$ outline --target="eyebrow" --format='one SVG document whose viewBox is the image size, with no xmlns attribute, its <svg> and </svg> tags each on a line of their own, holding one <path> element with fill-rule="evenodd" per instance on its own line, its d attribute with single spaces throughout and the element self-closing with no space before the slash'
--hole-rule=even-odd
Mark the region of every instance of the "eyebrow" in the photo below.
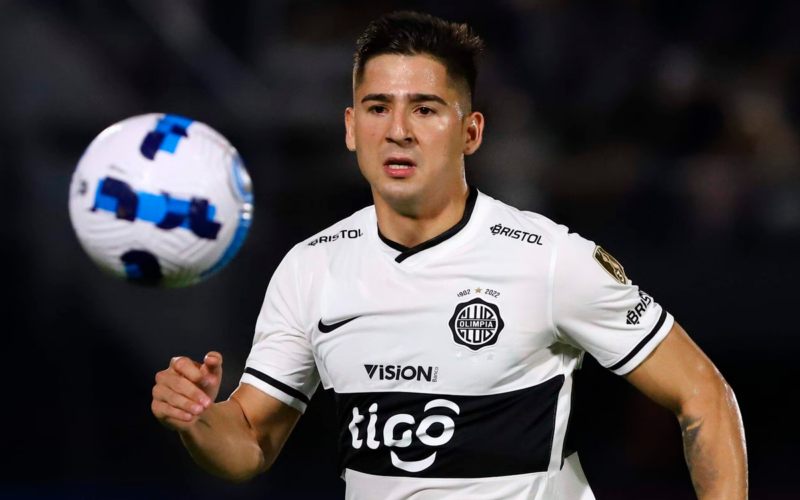
<svg viewBox="0 0 800 500">
<path fill-rule="evenodd" d="M 415 93 L 413 94 L 409 94 L 409 101 L 413 103 L 428 102 L 436 102 L 446 106 L 448 105 L 446 101 L 440 97 L 434 94 L 429 94 Z M 388 103 L 394 101 L 394 95 L 390 94 L 377 93 L 375 94 L 369 94 L 364 97 L 361 102 L 363 103 L 369 101 L 375 101 Z"/>
</svg>

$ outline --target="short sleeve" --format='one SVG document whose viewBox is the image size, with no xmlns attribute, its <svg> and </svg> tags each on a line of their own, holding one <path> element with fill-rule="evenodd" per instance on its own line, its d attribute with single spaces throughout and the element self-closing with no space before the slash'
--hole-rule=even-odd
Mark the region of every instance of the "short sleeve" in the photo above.
<svg viewBox="0 0 800 500">
<path fill-rule="evenodd" d="M 257 320 L 253 343 L 241 382 L 249 384 L 302 412 L 304 412 L 319 383 L 319 377 L 310 343 L 302 327 L 300 295 L 297 285 L 298 281 L 297 271 L 291 251 L 277 268 L 268 286 L 265 298 Z"/>
<path fill-rule="evenodd" d="M 557 337 L 564 342 L 585 350 L 598 360 L 600 364 L 618 375 L 627 374 L 642 362 L 666 336 L 672 327 L 675 319 L 650 297 L 628 279 L 622 266 L 606 251 L 594 243 L 573 233 L 564 236 L 558 246 L 553 281 L 552 309 L 553 321 Z"/>
</svg>

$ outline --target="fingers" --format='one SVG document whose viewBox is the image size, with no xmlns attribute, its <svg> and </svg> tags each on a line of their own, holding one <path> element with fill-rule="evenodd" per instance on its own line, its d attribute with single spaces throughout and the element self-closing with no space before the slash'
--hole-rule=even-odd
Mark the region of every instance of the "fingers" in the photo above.
<svg viewBox="0 0 800 500">
<path fill-rule="evenodd" d="M 158 401 L 154 400 L 151 406 L 153 413 L 162 425 L 169 429 L 179 431 L 187 430 L 194 424 L 197 419 L 195 416 L 170 406 L 162 401 Z"/>
<path fill-rule="evenodd" d="M 204 365 L 185 357 L 176 357 L 171 359 L 169 368 L 156 374 L 156 384 L 152 389 L 153 400 L 151 408 L 153 413 L 165 426 L 175 429 L 185 429 L 193 425 L 196 417 L 202 414 L 204 410 L 212 405 L 217 393 L 221 379 L 222 367 L 222 355 L 216 352 L 210 352 L 206 357 Z"/>
<path fill-rule="evenodd" d="M 200 415 L 203 411 L 204 407 L 200 402 L 196 402 L 179 393 L 169 389 L 166 385 L 156 385 L 153 389 L 153 399 L 159 401 L 167 403 L 171 407 L 181 410 L 186 413 L 193 415 Z"/>
<path fill-rule="evenodd" d="M 170 368 L 172 369 L 187 379 L 196 384 L 205 385 L 203 382 L 204 378 L 202 373 L 200 370 L 200 365 L 187 357 L 173 357 L 170 363 Z"/>
<path fill-rule="evenodd" d="M 192 403 L 196 403 L 206 408 L 210 406 L 212 402 L 205 392 L 187 379 L 179 375 L 167 372 L 162 378 L 161 384 L 168 390 L 189 399 Z"/>
<path fill-rule="evenodd" d="M 151 405 L 152 412 L 159 420 L 163 420 L 170 418 L 183 422 L 191 422 L 196 416 L 172 406 L 162 401 L 154 399 Z"/>
</svg>

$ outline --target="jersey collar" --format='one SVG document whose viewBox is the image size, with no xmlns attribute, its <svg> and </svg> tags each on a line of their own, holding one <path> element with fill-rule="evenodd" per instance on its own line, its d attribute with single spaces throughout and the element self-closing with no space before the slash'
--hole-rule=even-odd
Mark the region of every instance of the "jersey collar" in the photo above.
<svg viewBox="0 0 800 500">
<path fill-rule="evenodd" d="M 377 235 L 384 244 L 400 253 L 393 258 L 397 263 L 401 263 L 408 258 L 423 251 L 436 246 L 448 240 L 460 232 L 468 223 L 471 219 L 478 195 L 478 191 L 474 187 L 470 186 L 463 216 L 454 226 L 435 237 L 412 247 L 406 247 L 387 238 L 381 233 L 376 221 Z"/>
</svg>

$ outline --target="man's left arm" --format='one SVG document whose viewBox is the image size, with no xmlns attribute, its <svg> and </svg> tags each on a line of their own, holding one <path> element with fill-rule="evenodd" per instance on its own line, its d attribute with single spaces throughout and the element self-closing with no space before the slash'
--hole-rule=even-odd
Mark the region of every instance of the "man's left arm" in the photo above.
<svg viewBox="0 0 800 500">
<path fill-rule="evenodd" d="M 677 416 L 682 431 L 685 459 L 699 500 L 746 500 L 748 493 L 748 473 L 744 429 L 737 401 L 733 391 L 721 374 L 710 360 L 676 322 L 666 337 L 645 360 L 624 378 L 655 402 L 670 410 Z"/>
</svg>

